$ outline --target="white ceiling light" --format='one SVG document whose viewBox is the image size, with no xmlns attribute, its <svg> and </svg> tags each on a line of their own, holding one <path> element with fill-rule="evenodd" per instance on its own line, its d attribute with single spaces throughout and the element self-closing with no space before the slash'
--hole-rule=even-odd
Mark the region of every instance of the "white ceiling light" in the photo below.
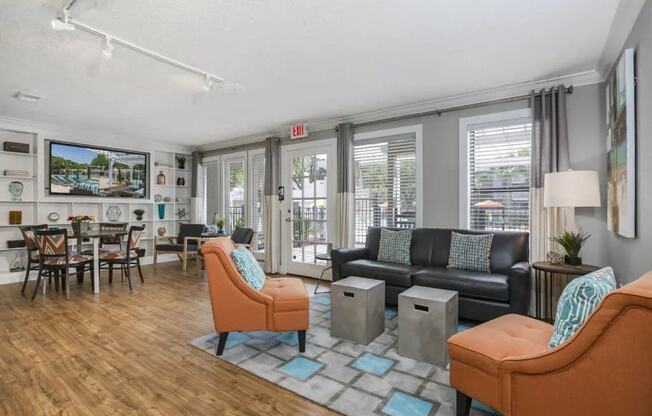
<svg viewBox="0 0 652 416">
<path fill-rule="evenodd" d="M 114 51 L 114 46 L 112 42 L 112 38 L 111 37 L 107 35 L 105 38 L 105 45 L 102 51 L 104 58 L 109 59 L 112 57 L 113 49 Z"/>
<path fill-rule="evenodd" d="M 53 29 L 57 31 L 75 31 L 75 26 L 69 22 L 70 16 L 70 12 L 65 9 L 62 12 L 62 18 L 59 17 L 52 19 L 51 24 Z"/>
<path fill-rule="evenodd" d="M 214 85 L 218 85 L 222 88 L 227 88 L 236 91 L 241 91 L 242 87 L 237 82 L 226 81 L 221 77 L 218 76 L 155 52 L 123 39 L 118 38 L 107 33 L 72 18 L 70 9 L 77 0 L 71 0 L 68 6 L 64 7 L 57 18 L 52 20 L 52 26 L 54 30 L 74 30 L 77 28 L 105 39 L 105 45 L 102 51 L 103 56 L 107 59 L 110 59 L 116 44 L 120 45 L 147 56 L 189 72 L 199 75 L 203 78 L 203 88 L 207 91 L 211 90 Z"/>
</svg>

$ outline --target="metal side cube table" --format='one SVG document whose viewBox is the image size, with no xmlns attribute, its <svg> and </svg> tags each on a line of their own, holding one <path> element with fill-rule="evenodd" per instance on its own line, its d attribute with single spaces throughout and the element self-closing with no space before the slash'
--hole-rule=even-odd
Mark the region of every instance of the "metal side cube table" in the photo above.
<svg viewBox="0 0 652 416">
<path fill-rule="evenodd" d="M 331 336 L 353 341 L 359 344 L 368 344 L 384 332 L 385 326 L 384 318 L 385 298 L 385 281 L 352 276 L 331 284 Z"/>
<path fill-rule="evenodd" d="M 445 367 L 448 361 L 447 339 L 457 332 L 458 320 L 458 292 L 418 286 L 414 286 L 399 294 L 398 300 L 399 308 L 399 336 L 398 351 L 399 355 Z"/>
</svg>

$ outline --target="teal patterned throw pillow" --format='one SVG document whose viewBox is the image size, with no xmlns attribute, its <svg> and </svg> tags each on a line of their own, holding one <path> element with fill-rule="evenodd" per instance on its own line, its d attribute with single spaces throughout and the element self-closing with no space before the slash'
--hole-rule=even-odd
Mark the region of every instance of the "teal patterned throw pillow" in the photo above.
<svg viewBox="0 0 652 416">
<path fill-rule="evenodd" d="M 604 297 L 610 292 L 616 289 L 616 282 L 613 271 L 611 267 L 604 268 L 575 279 L 566 286 L 561 295 L 558 302 L 555 322 L 552 337 L 547 348 L 553 348 L 561 344 L 572 336 L 585 322 Z"/>
<path fill-rule="evenodd" d="M 487 272 L 491 272 L 490 265 L 490 258 L 493 234 L 485 234 L 477 235 L 452 232 L 448 266 L 446 267 L 472 271 Z"/>
<path fill-rule="evenodd" d="M 381 231 L 378 256 L 378 261 L 383 261 L 402 264 L 411 264 L 410 251 L 410 247 L 412 236 L 412 230 L 404 230 L 396 231 L 382 228 Z"/>
<path fill-rule="evenodd" d="M 251 252 L 244 246 L 240 245 L 231 252 L 231 256 L 236 266 L 244 281 L 250 285 L 254 289 L 260 291 L 264 285 L 266 276 L 259 264 Z"/>
</svg>

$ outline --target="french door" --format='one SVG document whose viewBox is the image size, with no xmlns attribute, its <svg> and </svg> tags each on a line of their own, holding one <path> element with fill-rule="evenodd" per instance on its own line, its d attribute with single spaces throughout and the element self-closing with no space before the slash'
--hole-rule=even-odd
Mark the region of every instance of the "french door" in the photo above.
<svg viewBox="0 0 652 416">
<path fill-rule="evenodd" d="M 281 163 L 282 185 L 284 187 L 285 199 L 282 203 L 282 237 L 283 245 L 281 270 L 285 273 L 317 277 L 326 266 L 326 262 L 316 258 L 327 253 L 328 243 L 333 242 L 336 229 L 334 215 L 336 192 L 336 140 L 321 141 L 318 145 L 307 143 L 302 143 L 282 147 Z"/>
</svg>

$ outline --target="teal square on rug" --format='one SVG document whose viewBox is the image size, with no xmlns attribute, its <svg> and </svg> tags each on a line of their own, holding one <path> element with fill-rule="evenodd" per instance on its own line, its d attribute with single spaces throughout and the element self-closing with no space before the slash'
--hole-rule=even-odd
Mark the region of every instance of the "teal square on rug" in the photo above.
<svg viewBox="0 0 652 416">
<path fill-rule="evenodd" d="M 400 356 L 397 351 L 398 337 L 398 312 L 396 308 L 387 308 L 385 312 L 385 332 L 368 345 L 362 345 L 330 336 L 330 295 L 326 293 L 312 297 L 310 305 L 310 327 L 307 332 L 305 353 L 299 353 L 297 332 L 274 333 L 261 331 L 242 333 L 234 332 L 230 334 L 223 356 L 216 358 L 215 351 L 219 337 L 214 332 L 191 341 L 192 345 L 206 352 L 209 359 L 222 359 L 270 382 L 345 415 L 396 416 L 451 416 L 455 414 L 455 390 L 450 387 L 448 369 Z M 471 416 L 498 415 L 493 410 L 481 403 L 473 401 Z M 458 331 L 468 330 L 473 324 L 460 322 Z"/>
</svg>

